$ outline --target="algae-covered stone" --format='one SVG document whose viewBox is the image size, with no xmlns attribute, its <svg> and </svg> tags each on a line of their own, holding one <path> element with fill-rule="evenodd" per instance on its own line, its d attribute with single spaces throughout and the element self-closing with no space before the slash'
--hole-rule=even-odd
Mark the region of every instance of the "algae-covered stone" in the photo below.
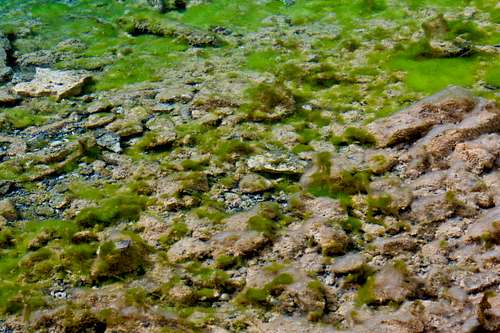
<svg viewBox="0 0 500 333">
<path fill-rule="evenodd" d="M 139 274 L 143 273 L 148 264 L 148 260 L 147 256 L 149 252 L 149 248 L 139 236 L 129 233 L 121 233 L 111 237 L 100 245 L 97 251 L 98 255 L 92 266 L 91 275 L 94 280 L 102 280 L 112 278 L 117 278 L 127 274 Z"/>
<path fill-rule="evenodd" d="M 89 83 L 91 79 L 91 74 L 79 71 L 61 71 L 44 68 L 37 68 L 35 76 L 31 82 L 19 83 L 13 87 L 14 92 L 20 95 L 33 97 L 44 96 L 55 96 L 58 101 L 64 98 L 79 95 L 82 91 L 85 84 Z"/>
<path fill-rule="evenodd" d="M 16 219 L 18 215 L 17 216 L 17 211 L 13 203 L 10 199 L 5 199 L 0 201 L 0 216 L 4 217 L 6 220 L 11 221 Z"/>
<path fill-rule="evenodd" d="M 257 174 L 249 174 L 242 177 L 241 181 L 240 179 L 239 187 L 242 193 L 256 193 L 266 191 L 272 187 L 272 182 L 264 177 Z"/>
</svg>

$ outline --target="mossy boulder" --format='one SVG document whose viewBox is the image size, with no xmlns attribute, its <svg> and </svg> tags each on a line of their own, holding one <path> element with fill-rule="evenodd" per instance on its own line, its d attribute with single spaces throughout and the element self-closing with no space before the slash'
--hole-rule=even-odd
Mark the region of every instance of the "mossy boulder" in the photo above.
<svg viewBox="0 0 500 333">
<path fill-rule="evenodd" d="M 98 255 L 92 266 L 91 273 L 91 277 L 96 281 L 121 277 L 128 274 L 140 274 L 144 273 L 145 269 L 148 265 L 148 256 L 150 249 L 146 243 L 138 236 L 132 233 L 127 232 L 118 234 L 111 237 L 99 245 L 98 251 Z"/>
</svg>

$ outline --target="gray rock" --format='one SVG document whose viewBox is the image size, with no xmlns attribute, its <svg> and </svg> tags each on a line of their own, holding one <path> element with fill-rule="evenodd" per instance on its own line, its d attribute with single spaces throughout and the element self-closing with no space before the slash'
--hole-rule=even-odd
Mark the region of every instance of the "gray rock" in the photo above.
<svg viewBox="0 0 500 333">
<path fill-rule="evenodd" d="M 298 159 L 298 158 L 291 154 L 267 153 L 263 155 L 258 155 L 250 157 L 247 161 L 247 165 L 251 171 L 258 172 L 270 173 L 279 174 L 302 174 L 305 170 L 306 162 Z"/>
<path fill-rule="evenodd" d="M 122 150 L 120 142 L 120 136 L 110 132 L 105 132 L 104 134 L 96 138 L 97 145 L 98 145 L 111 151 L 116 153 L 120 153 Z"/>
</svg>

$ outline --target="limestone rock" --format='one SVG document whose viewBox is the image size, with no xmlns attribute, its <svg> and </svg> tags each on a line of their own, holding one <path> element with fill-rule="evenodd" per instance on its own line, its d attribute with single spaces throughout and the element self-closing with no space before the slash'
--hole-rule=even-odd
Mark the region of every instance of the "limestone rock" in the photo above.
<svg viewBox="0 0 500 333">
<path fill-rule="evenodd" d="M 330 223 L 326 220 L 321 218 L 313 218 L 308 220 L 304 224 L 304 232 L 307 237 L 311 237 L 320 247 L 323 253 L 328 255 L 344 253 L 351 240 L 344 230 L 336 223 Z"/>
<path fill-rule="evenodd" d="M 33 97 L 44 96 L 55 96 L 58 101 L 64 98 L 79 95 L 82 91 L 83 87 L 91 80 L 91 75 L 85 72 L 71 71 L 61 71 L 44 68 L 37 68 L 35 76 L 31 82 L 19 83 L 13 87 L 14 92 L 20 95 Z"/>
<path fill-rule="evenodd" d="M 364 256 L 358 253 L 350 253 L 340 257 L 336 257 L 334 262 L 331 267 L 331 269 L 334 273 L 343 274 L 353 272 L 360 270 L 364 266 L 365 262 Z"/>
<path fill-rule="evenodd" d="M 423 100 L 413 105 L 408 108 L 389 117 L 377 120 L 367 126 L 367 130 L 375 137 L 378 146 L 383 147 L 389 146 L 403 142 L 407 142 L 417 137 L 420 137 L 427 133 L 434 125 L 455 122 L 462 120 L 465 114 L 471 111 L 476 104 L 475 98 L 467 90 L 457 87 L 450 87 L 439 93 Z"/>
</svg>

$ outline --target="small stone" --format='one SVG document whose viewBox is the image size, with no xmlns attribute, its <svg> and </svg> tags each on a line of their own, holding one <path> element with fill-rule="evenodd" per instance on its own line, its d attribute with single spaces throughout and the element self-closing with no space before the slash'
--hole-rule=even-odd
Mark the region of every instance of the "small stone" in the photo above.
<svg viewBox="0 0 500 333">
<path fill-rule="evenodd" d="M 335 260 L 331 267 L 331 268 L 334 273 L 343 274 L 352 272 L 360 270 L 364 266 L 365 262 L 363 255 L 356 253 L 348 254 L 343 256 L 335 258 Z"/>
</svg>

